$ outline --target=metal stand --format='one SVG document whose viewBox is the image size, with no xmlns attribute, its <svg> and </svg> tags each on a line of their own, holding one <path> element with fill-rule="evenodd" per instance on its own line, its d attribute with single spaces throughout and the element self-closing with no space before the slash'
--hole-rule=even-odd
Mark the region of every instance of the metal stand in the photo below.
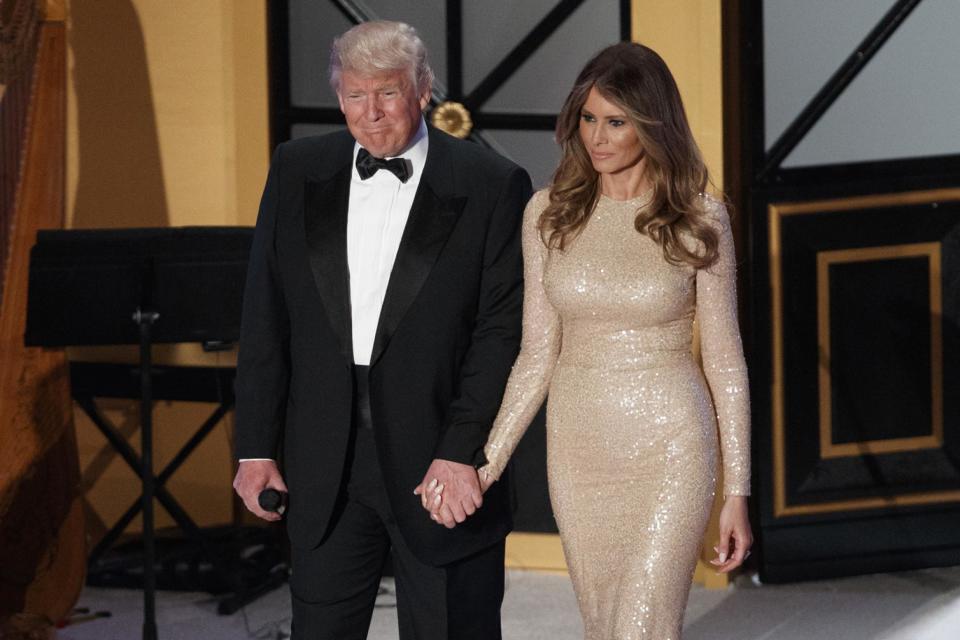
<svg viewBox="0 0 960 640">
<path fill-rule="evenodd" d="M 211 543 L 163 485 L 233 404 L 232 390 L 214 397 L 221 406 L 156 477 L 153 472 L 152 404 L 154 396 L 163 397 L 170 384 L 152 368 L 151 344 L 192 342 L 221 345 L 235 342 L 239 337 L 243 285 L 252 237 L 252 228 L 190 227 L 153 229 L 40 231 L 31 253 L 25 345 L 55 347 L 78 345 L 140 344 L 139 387 L 125 377 L 129 368 L 122 367 L 120 387 L 130 392 L 119 397 L 140 398 L 141 456 L 98 415 L 91 390 L 82 391 L 79 377 L 72 378 L 73 395 L 117 451 L 141 478 L 143 492 L 140 500 L 133 504 L 94 551 L 94 563 L 142 508 L 143 512 L 143 572 L 144 606 L 143 639 L 157 640 L 155 592 L 160 577 L 153 507 L 155 497 L 187 534 L 196 540 L 215 571 L 229 579 L 228 562 L 217 545 Z M 225 374 L 217 373 L 218 389 Z M 186 401 L 198 393 L 190 388 Z M 109 366 L 98 374 L 113 372 Z M 164 321 L 156 323 L 162 312 Z M 196 379 L 196 374 L 182 377 Z"/>
<path fill-rule="evenodd" d="M 138 324 L 140 336 L 140 377 L 141 393 L 140 412 L 141 434 L 141 468 L 144 558 L 144 601 L 143 640 L 158 640 L 155 611 L 155 540 L 153 511 L 154 481 L 152 451 L 152 428 L 151 329 L 154 322 L 159 318 L 159 313 L 152 311 L 142 311 L 138 308 L 133 315 L 134 322 Z"/>
</svg>

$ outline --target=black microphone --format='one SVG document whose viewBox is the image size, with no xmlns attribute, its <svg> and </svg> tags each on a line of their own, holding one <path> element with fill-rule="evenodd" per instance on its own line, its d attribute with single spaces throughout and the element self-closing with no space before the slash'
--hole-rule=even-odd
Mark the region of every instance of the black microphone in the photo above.
<svg viewBox="0 0 960 640">
<path fill-rule="evenodd" d="M 274 512 L 281 515 L 285 512 L 287 501 L 287 494 L 271 488 L 267 488 L 260 492 L 258 499 L 258 503 L 261 508 L 268 512 Z"/>
</svg>

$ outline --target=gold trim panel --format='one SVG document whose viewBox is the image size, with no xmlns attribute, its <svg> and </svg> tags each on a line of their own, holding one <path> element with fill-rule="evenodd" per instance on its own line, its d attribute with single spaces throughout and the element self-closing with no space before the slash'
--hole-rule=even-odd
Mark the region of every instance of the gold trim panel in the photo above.
<svg viewBox="0 0 960 640">
<path fill-rule="evenodd" d="M 817 253 L 817 290 L 819 373 L 820 456 L 824 459 L 940 448 L 943 444 L 943 399 L 941 259 L 941 245 L 937 242 L 931 242 L 824 251 Z M 931 343 L 931 405 L 932 421 L 930 435 L 902 438 L 872 440 L 835 444 L 832 435 L 832 407 L 830 318 L 829 271 L 831 265 L 837 264 L 907 258 L 927 257 L 930 291 L 929 304 Z"/>
<path fill-rule="evenodd" d="M 960 491 L 942 491 L 826 502 L 806 505 L 788 505 L 786 495 L 785 395 L 784 391 L 783 302 L 781 227 L 780 221 L 784 216 L 823 212 L 834 212 L 933 203 L 941 201 L 960 201 L 960 188 L 951 188 L 888 194 L 882 194 L 802 202 L 773 203 L 768 205 L 769 261 L 772 311 L 772 344 L 773 364 L 771 396 L 772 400 L 774 475 L 774 516 L 778 517 L 899 506 L 930 504 L 960 501 Z"/>
</svg>

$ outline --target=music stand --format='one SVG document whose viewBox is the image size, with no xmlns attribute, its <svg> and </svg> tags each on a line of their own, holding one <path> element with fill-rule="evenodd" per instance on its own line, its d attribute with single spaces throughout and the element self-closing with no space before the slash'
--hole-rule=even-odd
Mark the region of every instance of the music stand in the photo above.
<svg viewBox="0 0 960 640">
<path fill-rule="evenodd" d="M 151 346 L 155 343 L 201 342 L 210 347 L 238 341 L 244 282 L 253 229 L 227 226 L 147 229 L 40 231 L 31 253 L 25 343 L 29 346 L 50 347 L 139 344 L 141 447 L 140 472 L 142 487 L 144 563 L 144 640 L 156 640 L 153 498 L 155 493 L 152 452 L 152 395 Z"/>
</svg>

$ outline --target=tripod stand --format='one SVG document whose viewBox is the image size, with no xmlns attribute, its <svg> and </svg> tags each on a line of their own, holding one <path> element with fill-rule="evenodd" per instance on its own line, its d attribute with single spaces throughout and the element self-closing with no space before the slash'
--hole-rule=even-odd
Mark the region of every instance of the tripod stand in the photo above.
<svg viewBox="0 0 960 640">
<path fill-rule="evenodd" d="M 155 617 L 155 565 L 154 498 L 158 499 L 187 533 L 198 540 L 216 566 L 224 567 L 216 549 L 205 540 L 201 530 L 163 487 L 153 472 L 153 434 L 152 413 L 154 393 L 152 345 L 158 343 L 199 342 L 209 345 L 230 344 L 238 339 L 243 287 L 252 232 L 249 228 L 195 227 L 191 228 L 63 231 L 40 231 L 31 255 L 26 341 L 27 346 L 59 347 L 73 345 L 139 344 L 139 392 L 142 447 L 140 458 L 95 418 L 94 422 L 139 474 L 142 488 L 139 510 L 143 511 L 143 538 L 144 640 L 156 640 L 158 635 Z M 214 422 L 207 421 L 177 458 L 178 465 L 228 409 L 227 405 Z M 107 537 L 119 535 L 138 509 L 131 508 Z M 90 414 L 91 406 L 80 405 Z M 166 470 L 159 480 L 169 477 Z"/>
</svg>

